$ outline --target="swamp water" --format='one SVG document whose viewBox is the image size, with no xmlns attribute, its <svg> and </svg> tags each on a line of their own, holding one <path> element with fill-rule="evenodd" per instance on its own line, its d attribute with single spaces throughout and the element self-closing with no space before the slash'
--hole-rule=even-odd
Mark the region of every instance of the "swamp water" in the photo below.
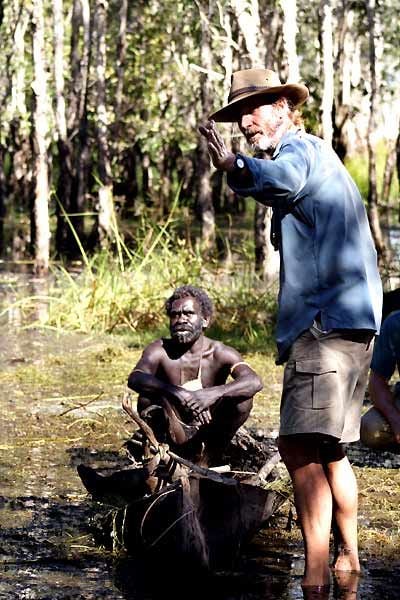
<svg viewBox="0 0 400 600">
<path fill-rule="evenodd" d="M 132 426 L 119 407 L 127 376 L 139 353 L 117 338 L 86 336 L 20 328 L 22 318 L 16 307 L 4 315 L 0 326 L 0 599 L 130 599 L 135 600 L 184 596 L 190 598 L 207 596 L 220 600 L 302 599 L 300 583 L 303 566 L 302 546 L 297 526 L 287 531 L 289 503 L 271 520 L 270 527 L 261 532 L 247 549 L 233 572 L 218 574 L 208 582 L 179 580 L 175 574 L 160 583 L 161 591 L 149 591 L 149 584 L 157 580 L 157 564 L 146 578 L 137 561 L 105 550 L 94 542 L 89 523 L 97 509 L 85 493 L 76 472 L 76 466 L 81 462 L 97 467 L 124 464 L 123 442 L 132 431 Z M 332 587 L 330 598 L 393 600 L 399 598 L 399 543 L 400 459 L 392 454 L 372 456 L 360 447 L 351 452 L 360 484 L 360 535 L 363 572 L 355 594 L 354 581 Z M 261 425 L 267 435 L 276 430 L 279 389 L 275 389 L 272 401 L 266 389 L 259 397 L 250 425 L 259 430 Z M 25 286 L 28 293 L 32 293 L 30 279 L 0 272 L 0 305 L 10 301 L 17 286 Z M 248 357 L 262 374 L 263 357 Z M 270 381 L 269 373 L 264 373 L 264 381 Z"/>
</svg>

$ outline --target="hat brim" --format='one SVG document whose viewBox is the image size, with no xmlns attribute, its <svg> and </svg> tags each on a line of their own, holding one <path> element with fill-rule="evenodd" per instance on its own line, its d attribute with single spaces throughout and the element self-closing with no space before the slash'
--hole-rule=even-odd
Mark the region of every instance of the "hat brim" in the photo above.
<svg viewBox="0 0 400 600">
<path fill-rule="evenodd" d="M 271 97 L 279 98 L 280 97 L 286 97 L 292 101 L 295 107 L 299 106 L 305 102 L 309 96 L 309 91 L 307 87 L 301 84 L 285 84 L 274 87 L 270 87 L 265 89 L 247 93 L 234 100 L 219 110 L 210 115 L 209 119 L 218 122 L 237 122 L 240 116 L 240 108 L 249 98 L 260 97 L 260 101 L 265 98 L 271 101 Z"/>
</svg>

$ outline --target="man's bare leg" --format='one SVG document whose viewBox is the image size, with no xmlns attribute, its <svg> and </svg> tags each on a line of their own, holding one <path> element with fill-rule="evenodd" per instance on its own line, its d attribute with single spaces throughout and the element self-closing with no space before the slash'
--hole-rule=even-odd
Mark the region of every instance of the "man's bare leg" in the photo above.
<svg viewBox="0 0 400 600">
<path fill-rule="evenodd" d="M 329 547 L 332 512 L 332 493 L 323 464 L 321 462 L 318 439 L 311 435 L 295 435 L 291 436 L 281 436 L 279 440 L 279 451 L 292 479 L 296 506 L 301 526 L 304 543 L 305 555 L 305 569 L 302 586 L 325 586 L 330 584 L 329 553 Z"/>
<path fill-rule="evenodd" d="M 333 501 L 333 515 L 336 527 L 335 535 L 337 536 L 338 553 L 334 558 L 333 569 L 340 571 L 349 571 L 360 572 L 360 567 L 358 553 L 357 524 L 358 493 L 357 488 L 357 482 L 354 473 L 341 445 L 336 444 L 336 456 L 329 459 L 326 463 L 326 474 L 332 491 Z"/>
</svg>

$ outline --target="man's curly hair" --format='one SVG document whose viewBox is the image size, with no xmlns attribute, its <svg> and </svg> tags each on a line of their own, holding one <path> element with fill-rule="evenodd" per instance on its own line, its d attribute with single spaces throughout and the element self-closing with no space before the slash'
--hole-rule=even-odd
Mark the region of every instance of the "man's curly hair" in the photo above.
<svg viewBox="0 0 400 600">
<path fill-rule="evenodd" d="M 177 288 L 169 298 L 165 301 L 165 309 L 168 316 L 170 316 L 173 302 L 179 299 L 190 297 L 196 299 L 200 306 L 202 315 L 203 317 L 212 319 L 214 311 L 213 303 L 205 291 L 192 285 L 184 285 Z"/>
</svg>

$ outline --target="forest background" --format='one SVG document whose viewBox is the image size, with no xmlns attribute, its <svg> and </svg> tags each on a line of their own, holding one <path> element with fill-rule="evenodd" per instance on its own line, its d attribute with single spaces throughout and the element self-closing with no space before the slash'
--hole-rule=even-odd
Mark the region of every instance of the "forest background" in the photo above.
<svg viewBox="0 0 400 600">
<path fill-rule="evenodd" d="M 52 327 L 107 332 L 126 330 L 140 337 L 163 326 L 162 301 L 175 286 L 185 283 L 199 284 L 209 290 L 221 315 L 218 334 L 237 346 L 265 344 L 274 322 L 277 257 L 269 243 L 270 210 L 233 194 L 220 174 L 213 169 L 197 126 L 226 102 L 233 70 L 262 66 L 277 71 L 283 82 L 305 82 L 311 95 L 303 110 L 306 129 L 331 143 L 358 184 L 365 202 L 386 290 L 395 284 L 399 269 L 395 240 L 399 217 L 400 135 L 398 2 L 394 0 L 313 0 L 296 4 L 296 0 L 91 0 L 4 0 L 0 4 L 0 38 L 2 50 L 0 70 L 0 251 L 3 261 L 32 264 L 35 274 L 46 279 L 46 288 L 19 305 L 29 311 L 33 304 L 47 302 L 42 323 Z M 222 125 L 222 132 L 234 152 L 244 149 L 237 125 Z"/>
</svg>

